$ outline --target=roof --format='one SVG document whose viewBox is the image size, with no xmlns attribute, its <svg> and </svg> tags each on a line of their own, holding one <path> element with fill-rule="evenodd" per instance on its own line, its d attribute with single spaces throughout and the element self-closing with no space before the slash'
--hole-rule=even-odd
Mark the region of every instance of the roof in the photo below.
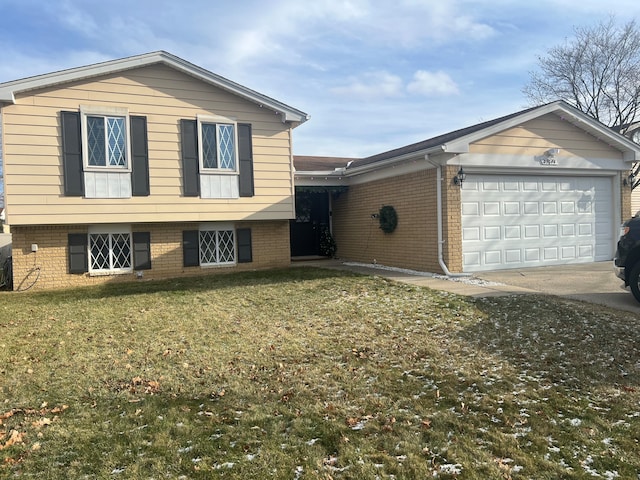
<svg viewBox="0 0 640 480">
<path fill-rule="evenodd" d="M 438 152 L 444 152 L 465 153 L 469 151 L 469 144 L 483 138 L 549 113 L 554 113 L 571 123 L 624 152 L 625 160 L 632 161 L 640 161 L 640 147 L 624 136 L 563 101 L 558 101 L 543 105 L 530 108 L 471 126 L 433 137 L 426 140 L 408 145 L 354 161 L 348 168 L 350 170 L 395 161 L 400 161 L 404 158 Z"/>
<path fill-rule="evenodd" d="M 346 168 L 347 165 L 354 161 L 358 160 L 354 158 L 338 157 L 310 156 L 294 156 L 294 166 L 297 171 L 322 171 L 333 170 L 341 168 Z"/>
<path fill-rule="evenodd" d="M 303 123 L 310 118 L 307 114 L 283 103 L 234 82 L 164 51 L 158 51 L 144 54 L 55 72 L 7 82 L 0 84 L 0 103 L 15 103 L 15 94 L 99 76 L 157 64 L 163 64 L 259 105 L 271 109 L 282 116 L 283 121 Z"/>
</svg>

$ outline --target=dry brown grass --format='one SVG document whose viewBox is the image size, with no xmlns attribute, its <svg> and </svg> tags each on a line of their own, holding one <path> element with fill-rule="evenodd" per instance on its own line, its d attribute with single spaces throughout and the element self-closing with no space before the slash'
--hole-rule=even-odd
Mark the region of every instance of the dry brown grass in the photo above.
<svg viewBox="0 0 640 480">
<path fill-rule="evenodd" d="M 547 297 L 517 296 L 477 301 L 376 278 L 323 270 L 301 269 L 136 284 L 53 293 L 2 294 L 0 302 L 0 476 L 16 478 L 420 478 L 612 478 L 634 478 L 640 467 L 640 347 L 638 318 L 604 308 Z"/>
</svg>

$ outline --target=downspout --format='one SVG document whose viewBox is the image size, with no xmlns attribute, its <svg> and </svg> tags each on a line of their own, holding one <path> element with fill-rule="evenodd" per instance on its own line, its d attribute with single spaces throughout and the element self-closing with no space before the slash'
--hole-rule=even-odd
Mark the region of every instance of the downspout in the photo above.
<svg viewBox="0 0 640 480">
<path fill-rule="evenodd" d="M 438 260 L 439 264 L 446 276 L 451 277 L 467 277 L 471 275 L 470 273 L 454 273 L 450 272 L 443 258 L 443 246 L 444 242 L 443 235 L 442 204 L 442 182 L 444 179 L 442 176 L 442 167 L 441 165 L 430 160 L 428 153 L 425 158 L 428 162 L 436 168 L 437 176 L 436 192 L 437 196 L 436 202 L 437 216 Z"/>
</svg>

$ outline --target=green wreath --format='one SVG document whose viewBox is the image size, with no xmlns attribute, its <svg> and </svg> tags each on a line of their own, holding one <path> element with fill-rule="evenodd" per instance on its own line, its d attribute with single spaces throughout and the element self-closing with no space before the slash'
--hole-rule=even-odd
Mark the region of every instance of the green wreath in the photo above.
<svg viewBox="0 0 640 480">
<path fill-rule="evenodd" d="M 396 229 L 398 221 L 397 214 L 393 206 L 382 206 L 379 211 L 379 218 L 380 228 L 386 233 L 392 233 Z"/>
</svg>

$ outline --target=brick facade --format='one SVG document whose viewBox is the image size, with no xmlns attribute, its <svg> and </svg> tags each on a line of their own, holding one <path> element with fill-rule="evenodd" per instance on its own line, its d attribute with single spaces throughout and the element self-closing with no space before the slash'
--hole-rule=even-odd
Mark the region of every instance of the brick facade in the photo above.
<svg viewBox="0 0 640 480">
<path fill-rule="evenodd" d="M 421 271 L 442 272 L 438 259 L 436 169 L 429 169 L 396 177 L 348 186 L 348 191 L 340 194 L 333 202 L 333 232 L 337 247 L 337 255 L 341 260 L 387 265 Z M 443 168 L 444 181 L 442 186 L 443 206 L 443 233 L 446 240 L 443 246 L 443 258 L 451 271 L 461 271 L 462 262 L 460 198 L 459 188 L 446 180 L 454 177 L 457 167 Z M 384 205 L 393 206 L 397 212 L 398 224 L 394 232 L 386 233 L 381 230 L 377 218 L 372 217 Z"/>
<path fill-rule="evenodd" d="M 150 232 L 151 244 L 152 269 L 143 271 L 143 280 L 184 276 L 205 275 L 228 272 L 270 268 L 285 267 L 290 264 L 289 229 L 289 221 L 268 221 L 263 222 L 235 222 L 235 228 L 251 228 L 253 261 L 249 263 L 242 263 L 229 267 L 183 267 L 182 231 L 197 229 L 198 225 L 194 223 L 170 224 L 133 224 L 132 231 Z M 135 272 L 121 275 L 105 275 L 91 276 L 87 273 L 81 274 L 69 274 L 68 257 L 68 233 L 87 233 L 87 226 L 55 226 L 13 227 L 13 256 L 14 290 L 23 290 L 33 285 L 32 289 L 50 289 L 103 284 L 117 282 L 138 281 Z M 31 252 L 31 244 L 38 244 L 38 249 L 36 253 Z"/>
<path fill-rule="evenodd" d="M 624 183 L 626 183 L 625 179 L 629 178 L 630 171 L 622 172 L 620 185 L 621 197 L 621 211 L 622 221 L 625 221 L 630 218 L 635 214 L 632 207 L 632 191 L 630 187 Z"/>
</svg>

